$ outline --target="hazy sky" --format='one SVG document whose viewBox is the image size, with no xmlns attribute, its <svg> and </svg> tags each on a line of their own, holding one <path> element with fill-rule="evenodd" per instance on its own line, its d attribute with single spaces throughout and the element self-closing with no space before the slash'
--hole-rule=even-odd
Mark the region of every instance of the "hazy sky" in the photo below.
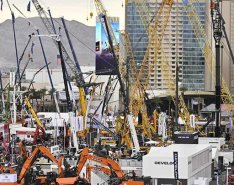
<svg viewBox="0 0 234 185">
<path fill-rule="evenodd" d="M 53 17 L 60 17 L 64 16 L 65 19 L 72 20 L 76 20 L 85 24 L 90 25 L 94 25 L 95 23 L 95 18 L 96 10 L 94 5 L 93 0 L 38 0 L 38 1 L 42 6 L 45 10 L 49 7 L 52 13 Z M 123 19 L 124 9 L 122 6 L 122 2 L 126 1 L 124 0 L 101 0 L 107 11 L 109 16 L 120 16 L 122 21 Z M 27 12 L 27 5 L 29 1 L 30 0 L 9 0 L 10 5 L 12 6 L 12 10 L 14 11 L 15 17 L 22 16 L 12 5 L 12 4 L 16 5 L 27 17 L 39 16 L 38 15 L 31 1 L 31 12 Z M 11 19 L 11 15 L 6 0 L 3 0 L 3 9 L 0 13 L 0 23 L 6 20 L 7 19 Z M 90 12 L 94 13 L 93 19 L 89 17 Z M 87 22 L 87 16 L 89 20 Z"/>
</svg>

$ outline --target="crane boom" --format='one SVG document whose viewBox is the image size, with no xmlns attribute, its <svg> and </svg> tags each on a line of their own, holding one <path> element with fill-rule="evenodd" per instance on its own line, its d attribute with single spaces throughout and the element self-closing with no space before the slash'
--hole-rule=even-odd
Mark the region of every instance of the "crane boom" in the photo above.
<svg viewBox="0 0 234 185">
<path fill-rule="evenodd" d="M 100 0 L 96 0 L 94 1 L 96 6 L 97 12 L 100 18 L 100 20 L 103 26 L 106 31 L 107 36 L 111 51 L 111 52 L 113 55 L 114 60 L 115 64 L 114 65 L 117 76 L 120 86 L 120 91 L 124 100 L 124 111 L 127 116 L 128 123 L 131 131 L 131 134 L 136 152 L 139 152 L 140 150 L 139 142 L 137 136 L 136 130 L 133 122 L 132 115 L 130 114 L 128 102 L 125 90 L 124 83 L 123 83 L 119 68 L 118 61 L 114 48 L 114 44 L 115 39 L 113 31 L 107 19 L 106 11 L 103 6 L 103 5 Z"/>
<path fill-rule="evenodd" d="M 85 81 L 79 64 L 78 61 L 76 61 L 74 62 L 70 57 L 64 46 L 61 41 L 61 49 L 63 56 L 64 60 L 74 74 L 76 79 L 76 82 L 79 88 L 80 94 L 80 104 L 83 116 L 85 116 L 86 109 L 85 98 L 85 90 L 84 92 Z M 42 7 L 37 0 L 32 0 L 33 3 L 41 19 L 49 34 L 54 34 L 54 30 L 53 25 L 47 15 L 45 11 Z M 58 44 L 55 40 L 54 42 L 58 48 Z"/>
</svg>

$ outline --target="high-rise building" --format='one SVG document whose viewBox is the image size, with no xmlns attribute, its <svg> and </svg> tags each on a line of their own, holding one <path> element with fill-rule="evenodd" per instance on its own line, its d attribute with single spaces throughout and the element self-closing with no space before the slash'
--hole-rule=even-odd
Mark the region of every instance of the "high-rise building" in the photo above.
<svg viewBox="0 0 234 185">
<path fill-rule="evenodd" d="M 170 76 L 174 81 L 176 73 L 176 62 L 180 68 L 179 73 L 179 78 L 183 87 L 187 90 L 204 90 L 205 86 L 205 77 L 204 59 L 201 48 L 199 46 L 188 17 L 184 7 L 188 4 L 187 0 L 179 0 L 173 3 L 169 17 L 167 21 L 167 13 L 169 6 L 165 4 L 163 10 L 159 16 L 154 17 L 163 5 L 161 0 L 142 0 L 141 3 L 129 0 L 126 9 L 126 29 L 130 36 L 134 53 L 135 59 L 139 64 L 143 61 L 144 55 L 150 39 L 149 38 L 147 30 L 143 23 L 147 23 L 152 26 L 157 19 L 159 23 L 158 31 L 155 33 L 159 39 L 163 33 L 163 38 L 160 45 L 162 49 L 158 49 L 155 60 L 155 51 L 157 50 L 155 45 L 150 46 L 148 61 L 155 61 L 155 65 L 150 75 L 149 84 L 148 89 L 163 90 L 168 90 L 168 85 L 169 77 L 164 75 L 169 72 L 169 71 L 162 71 L 166 69 L 162 67 L 165 63 L 165 61 L 169 61 Z M 206 4 L 204 0 L 200 0 L 199 3 L 194 4 L 203 27 L 205 26 L 205 8 Z M 165 31 L 161 28 L 166 25 Z"/>
<path fill-rule="evenodd" d="M 232 93 L 234 93 L 234 67 L 233 62 L 231 57 L 230 52 L 228 49 L 226 39 L 225 41 L 224 35 L 222 39 L 223 43 L 223 47 L 221 49 L 221 59 L 222 75 Z M 234 1 L 232 0 L 230 1 L 222 1 L 221 8 L 221 12 L 225 22 L 224 26 L 227 33 L 227 39 L 229 40 L 231 47 L 234 53 Z"/>
<path fill-rule="evenodd" d="M 221 50 L 220 54 L 221 66 L 221 74 L 222 78 L 229 89 L 231 93 L 234 93 L 234 67 L 232 59 L 229 51 L 225 37 L 223 33 L 221 41 Z M 234 1 L 232 0 L 230 1 L 222 1 L 220 4 L 220 11 L 225 21 L 225 24 L 224 24 L 227 35 L 227 39 L 229 40 L 232 50 L 234 47 Z M 213 33 L 212 29 L 213 29 L 212 21 L 210 11 L 210 7 L 209 2 L 207 2 L 206 9 L 206 31 L 208 39 L 209 40 L 213 50 L 213 56 L 215 56 L 215 43 L 213 37 Z M 215 76 L 212 77 L 208 70 L 206 70 L 206 82 L 205 84 L 206 90 L 210 90 L 214 91 L 215 89 Z M 213 74 L 215 74 L 215 61 L 213 61 L 213 69 Z"/>
</svg>

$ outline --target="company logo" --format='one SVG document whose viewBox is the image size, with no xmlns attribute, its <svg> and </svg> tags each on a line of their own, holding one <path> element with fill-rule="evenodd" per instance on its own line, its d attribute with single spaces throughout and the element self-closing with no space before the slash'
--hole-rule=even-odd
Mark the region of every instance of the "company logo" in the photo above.
<svg viewBox="0 0 234 185">
<path fill-rule="evenodd" d="M 174 162 L 162 161 L 155 161 L 154 164 L 159 165 L 174 165 Z"/>
</svg>

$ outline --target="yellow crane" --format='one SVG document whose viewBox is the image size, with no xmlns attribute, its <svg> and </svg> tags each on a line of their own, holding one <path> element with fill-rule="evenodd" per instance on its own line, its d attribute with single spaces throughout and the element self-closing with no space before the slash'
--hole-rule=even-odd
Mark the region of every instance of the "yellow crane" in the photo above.
<svg viewBox="0 0 234 185">
<path fill-rule="evenodd" d="M 168 58 L 165 54 L 163 47 L 160 47 L 159 50 L 156 46 L 155 49 L 156 50 L 160 51 L 162 59 L 162 62 L 161 62 L 157 64 L 161 69 L 163 80 L 164 85 L 167 87 L 169 94 L 172 98 L 173 102 L 176 103 L 175 98 L 175 76 L 172 75 L 172 71 L 170 66 L 170 62 Z M 145 0 L 134 0 L 138 6 L 137 5 L 137 9 L 140 15 L 140 17 L 145 28 L 148 32 L 149 35 L 153 33 L 150 33 L 150 25 L 147 19 L 145 18 L 146 12 L 144 12 L 147 8 L 144 7 L 147 6 L 146 3 L 142 2 Z M 184 120 L 185 120 L 189 121 L 190 117 L 190 114 L 184 101 L 183 95 L 181 92 L 179 95 L 178 108 L 179 112 L 179 116 Z M 164 26 L 168 20 L 167 16 L 164 16 Z M 173 1 L 166 1 L 163 3 L 166 3 L 170 5 L 172 5 Z M 162 15 L 162 5 L 158 11 L 159 16 L 161 13 Z M 155 52 L 155 58 L 156 60 L 158 56 L 157 55 L 158 52 Z M 159 32 L 161 35 L 166 30 Z M 188 124 L 187 125 L 187 129 L 191 129 Z M 171 46 L 169 42 L 168 45 L 170 49 L 171 47 Z M 150 19 L 153 20 L 153 19 L 154 18 Z"/>
<path fill-rule="evenodd" d="M 213 65 L 215 63 L 215 59 L 214 54 L 213 54 L 211 45 L 207 36 L 204 28 L 202 25 L 198 15 L 195 6 L 194 8 L 194 3 L 198 1 L 195 0 L 190 0 L 185 3 L 184 4 L 184 9 L 186 12 L 188 16 L 193 29 L 194 33 L 196 37 L 205 59 L 205 63 L 213 78 L 214 80 L 215 78 L 215 74 L 213 69 Z M 234 104 L 234 99 L 233 101 L 232 95 L 223 77 L 221 80 L 222 85 L 221 92 L 221 98 L 223 103 L 226 104 Z"/>
<path fill-rule="evenodd" d="M 134 107 L 135 111 L 140 111 L 142 114 L 142 127 L 144 131 L 145 132 L 146 132 L 148 136 L 152 137 L 151 133 L 155 133 L 155 129 L 149 124 L 149 120 L 148 120 L 146 107 L 144 104 L 144 100 L 145 92 L 148 86 L 149 82 L 150 75 L 152 72 L 154 68 L 157 55 L 161 47 L 161 42 L 164 34 L 163 34 L 166 29 L 168 21 L 170 16 L 170 12 L 172 7 L 173 1 L 164 0 L 166 1 L 162 1 L 162 3 L 159 9 L 155 14 L 154 19 L 152 19 L 152 22 L 148 22 L 148 20 L 143 18 L 147 17 L 145 15 L 144 8 L 141 6 L 140 10 L 141 16 L 140 16 L 143 20 L 145 24 L 146 30 L 148 31 L 149 39 L 148 44 L 141 67 L 137 75 L 138 80 L 139 78 L 139 83 L 135 85 L 132 89 L 132 107 Z M 154 48 L 154 53 L 153 57 L 148 55 L 152 52 L 152 48 Z M 138 3 L 146 4 L 145 3 L 144 1 L 136 1 L 136 5 Z M 158 37 L 157 33 L 159 30 L 163 33 Z M 162 19 L 162 14 L 164 15 Z M 149 23 L 149 28 L 148 26 Z"/>
<path fill-rule="evenodd" d="M 126 31 L 122 31 L 121 33 L 124 38 L 124 46 L 129 63 L 130 63 L 129 68 L 130 68 L 129 72 L 131 77 L 129 87 L 130 94 L 129 99 L 129 108 L 136 119 L 140 111 L 142 114 L 142 125 L 138 124 L 137 125 L 137 121 L 135 121 L 135 124 L 138 128 L 143 130 L 143 134 L 149 138 L 152 138 L 152 133 L 154 134 L 156 131 L 156 129 L 152 127 L 148 119 L 145 102 L 144 100 L 145 92 L 141 85 L 139 77 L 137 75 L 138 73 L 135 60 L 134 59 L 131 43 L 128 33 Z"/>
<path fill-rule="evenodd" d="M 145 92 L 148 86 L 150 73 L 151 73 L 154 66 L 155 59 L 150 61 L 149 56 L 150 50 L 154 45 L 156 49 L 154 52 L 154 58 L 157 54 L 157 53 L 161 46 L 161 42 L 162 38 L 158 38 L 156 34 L 160 26 L 162 32 L 164 32 L 166 28 L 170 13 L 173 1 L 163 1 L 161 6 L 155 16 L 157 18 L 164 14 L 164 20 L 159 22 L 159 19 L 155 19 L 155 21 L 149 25 L 149 42 L 144 59 L 141 66 L 140 71 L 132 70 L 137 72 L 137 76 L 134 78 L 135 80 L 130 88 L 130 108 L 134 116 L 137 116 L 139 112 L 142 114 L 142 125 L 138 124 L 138 127 L 143 129 L 143 134 L 150 138 L 152 137 L 152 133 L 155 134 L 156 130 L 149 122 L 147 114 L 147 110 L 146 106 L 144 102 Z M 125 49 L 132 63 L 134 60 L 134 58 L 130 43 L 130 40 L 127 34 L 125 32 Z M 147 18 L 143 20 L 148 24 L 150 23 L 145 14 L 140 18 Z M 135 1 L 136 4 L 141 3 L 145 4 L 145 1 Z M 145 5 L 140 7 L 144 9 Z M 141 12 L 145 11 L 141 9 Z M 137 68 L 134 65 L 133 68 Z M 163 38 L 163 34 L 161 35 Z"/>
</svg>

